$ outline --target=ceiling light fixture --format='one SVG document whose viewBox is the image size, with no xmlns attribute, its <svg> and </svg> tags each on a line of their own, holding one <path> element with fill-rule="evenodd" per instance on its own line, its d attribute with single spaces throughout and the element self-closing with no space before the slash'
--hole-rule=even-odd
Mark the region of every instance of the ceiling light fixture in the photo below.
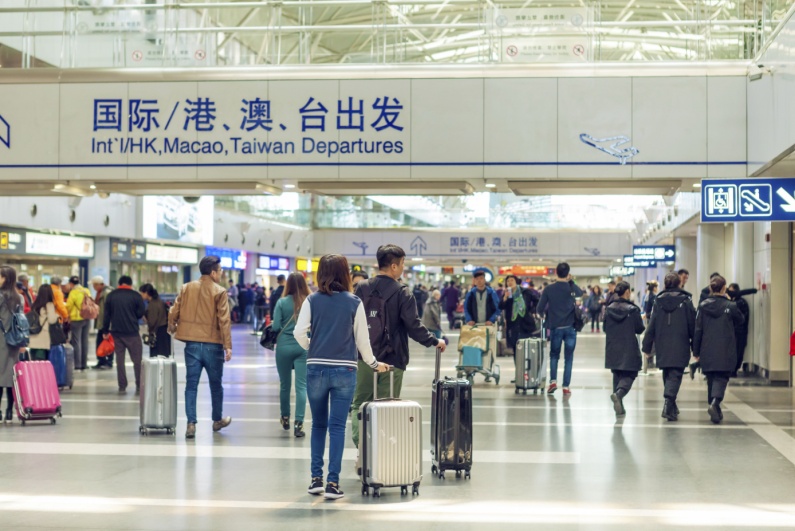
<svg viewBox="0 0 795 531">
<path fill-rule="evenodd" d="M 703 185 L 699 182 L 700 183 L 695 183 L 692 185 L 694 189 L 695 188 L 701 188 L 702 186 Z"/>
<path fill-rule="evenodd" d="M 294 189 L 296 186 L 293 184 L 285 184 L 284 187 L 286 189 Z"/>
<path fill-rule="evenodd" d="M 492 183 L 486 183 L 485 186 L 487 188 L 496 188 L 496 184 Z"/>
</svg>

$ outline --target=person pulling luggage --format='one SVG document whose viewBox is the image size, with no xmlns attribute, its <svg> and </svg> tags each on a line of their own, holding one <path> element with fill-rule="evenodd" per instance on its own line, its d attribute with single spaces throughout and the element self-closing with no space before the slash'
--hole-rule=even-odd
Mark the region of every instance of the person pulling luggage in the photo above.
<svg viewBox="0 0 795 531">
<path fill-rule="evenodd" d="M 668 273 L 664 279 L 664 289 L 656 298 L 649 325 L 643 340 L 643 353 L 650 357 L 653 347 L 656 351 L 657 365 L 663 371 L 664 391 L 664 404 L 661 416 L 670 421 L 677 421 L 679 412 L 676 402 L 685 369 L 689 363 L 693 337 L 695 332 L 695 312 L 690 294 L 680 288 L 680 276 L 675 273 Z"/>
<path fill-rule="evenodd" d="M 318 292 L 307 297 L 301 307 L 293 333 L 295 341 L 307 352 L 307 381 L 308 397 L 313 418 L 311 436 L 311 482 L 307 493 L 335 500 L 343 497 L 344 493 L 338 484 L 344 447 L 346 421 L 357 384 L 357 367 L 361 365 L 368 379 L 372 380 L 374 370 L 380 373 L 389 371 L 389 365 L 377 361 L 372 351 L 365 308 L 361 300 L 353 294 L 347 259 L 340 255 L 326 255 L 320 258 L 317 276 Z M 327 483 L 323 482 L 323 462 L 327 432 L 329 437 L 329 457 Z M 357 363 L 357 351 L 362 359 Z M 417 311 L 412 299 L 411 306 Z M 311 342 L 308 335 L 311 328 Z"/>
<path fill-rule="evenodd" d="M 616 285 L 615 292 L 617 297 L 607 308 L 604 323 L 604 331 L 606 335 L 605 360 L 605 367 L 613 372 L 613 393 L 610 397 L 613 403 L 616 416 L 621 417 L 627 414 L 623 405 L 623 399 L 629 392 L 642 366 L 642 359 L 637 337 L 645 329 L 641 315 L 640 308 L 631 301 L 631 294 L 630 285 L 623 281 Z"/>
<path fill-rule="evenodd" d="M 10 327 L 12 317 L 18 305 L 21 309 L 24 304 L 23 298 L 16 290 L 16 271 L 12 266 L 0 266 L 0 321 L 3 326 L 3 332 L 7 331 L 6 327 Z M 20 347 L 10 345 L 0 336 L 0 399 L 2 399 L 2 392 L 4 388 L 7 400 L 4 422 L 12 422 L 14 401 L 13 386 L 13 376 L 14 366 L 19 358 Z"/>
<path fill-rule="evenodd" d="M 503 292 L 503 297 L 499 304 L 499 309 L 505 312 L 506 332 L 507 345 L 515 354 L 517 342 L 521 339 L 531 338 L 536 331 L 535 312 L 538 300 L 530 289 L 523 289 L 517 276 L 510 275 L 505 278 L 506 286 Z"/>
<path fill-rule="evenodd" d="M 186 385 L 185 390 L 185 410 L 188 422 L 186 432 L 186 440 L 195 438 L 197 418 L 196 408 L 198 385 L 203 370 L 207 372 L 211 394 L 212 410 L 212 431 L 217 432 L 231 424 L 233 418 L 223 415 L 223 364 L 232 360 L 231 314 L 229 308 L 229 298 L 225 289 L 219 285 L 223 274 L 220 257 L 210 255 L 201 259 L 199 266 L 201 277 L 197 280 L 184 284 L 168 316 L 169 330 L 176 339 L 185 342 Z M 123 364 L 123 357 L 118 362 Z M 118 290 L 110 296 L 115 296 Z"/>
<path fill-rule="evenodd" d="M 724 419 L 720 405 L 724 398 L 730 377 L 736 366 L 737 350 L 736 328 L 741 327 L 745 319 L 736 304 L 728 299 L 726 293 L 726 281 L 721 275 L 711 277 L 709 288 L 711 293 L 700 304 L 697 312 L 693 345 L 693 352 L 707 378 L 708 386 L 709 415 L 712 422 L 717 425 Z"/>
<path fill-rule="evenodd" d="M 414 297 L 406 285 L 399 282 L 405 267 L 405 251 L 397 245 L 390 244 L 379 247 L 377 251 L 377 258 L 379 269 L 378 275 L 357 285 L 355 293 L 363 302 L 369 329 L 371 349 L 378 360 L 392 366 L 394 373 L 394 397 L 399 399 L 404 373 L 409 363 L 409 337 L 427 348 L 438 347 L 444 352 L 447 343 L 442 339 L 438 339 L 420 322 Z M 352 406 L 352 433 L 354 445 L 359 446 L 359 421 L 356 414 L 362 404 L 373 400 L 373 379 L 364 362 L 360 362 L 355 394 Z M 388 396 L 390 381 L 388 377 L 379 377 L 377 395 Z"/>
</svg>

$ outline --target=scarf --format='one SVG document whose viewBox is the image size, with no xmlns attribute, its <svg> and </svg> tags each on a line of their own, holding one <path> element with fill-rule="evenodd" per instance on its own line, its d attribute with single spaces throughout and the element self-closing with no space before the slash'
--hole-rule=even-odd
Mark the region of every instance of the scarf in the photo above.
<svg viewBox="0 0 795 531">
<path fill-rule="evenodd" d="M 526 305 L 521 288 L 517 288 L 513 295 L 512 316 L 512 320 L 515 321 L 525 316 L 527 309 Z"/>
</svg>

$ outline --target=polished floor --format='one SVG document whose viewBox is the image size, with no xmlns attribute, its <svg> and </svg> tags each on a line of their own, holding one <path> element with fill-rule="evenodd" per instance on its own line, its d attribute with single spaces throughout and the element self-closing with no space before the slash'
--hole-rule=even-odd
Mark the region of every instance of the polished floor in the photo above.
<svg viewBox="0 0 795 531">
<path fill-rule="evenodd" d="M 662 381 L 659 373 L 639 378 L 625 404 L 629 414 L 617 423 L 609 399 L 610 373 L 602 368 L 603 335 L 586 333 L 579 336 L 571 396 L 516 396 L 512 384 L 513 359 L 499 358 L 503 378 L 499 387 L 478 377 L 475 386 L 474 466 L 471 480 L 431 477 L 428 452 L 420 497 L 401 497 L 399 490 L 385 490 L 381 499 L 362 498 L 354 471 L 355 450 L 348 441 L 341 482 L 347 497 L 332 503 L 305 494 L 309 478 L 309 439 L 295 439 L 278 425 L 278 380 L 273 358 L 259 348 L 255 337 L 240 327 L 234 333 L 235 359 L 225 367 L 225 413 L 234 416 L 234 423 L 222 433 L 211 433 L 209 393 L 205 378 L 200 389 L 198 434 L 195 441 L 186 441 L 182 400 L 177 437 L 160 434 L 144 437 L 138 434 L 138 401 L 131 391 L 118 395 L 114 371 L 90 371 L 77 375 L 74 390 L 62 392 L 64 416 L 55 426 L 45 422 L 0 426 L 0 529 L 163 530 L 346 529 L 499 529 L 554 525 L 555 529 L 795 528 L 795 400 L 792 389 L 733 385 L 725 403 L 725 423 L 714 427 L 707 417 L 705 383 L 687 378 L 680 396 L 681 421 L 672 424 L 660 418 Z M 423 405 L 427 446 L 433 353 L 415 344 L 402 395 Z M 456 358 L 451 349 L 444 362 L 444 373 L 452 375 Z"/>
</svg>

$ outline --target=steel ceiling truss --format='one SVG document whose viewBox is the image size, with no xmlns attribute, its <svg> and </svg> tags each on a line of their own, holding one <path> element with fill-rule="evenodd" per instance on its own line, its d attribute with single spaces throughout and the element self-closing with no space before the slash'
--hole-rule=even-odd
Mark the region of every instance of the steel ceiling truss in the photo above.
<svg viewBox="0 0 795 531">
<path fill-rule="evenodd" d="M 172 0 L 83 0 L 49 1 L 9 0 L 10 7 L 0 7 L 0 14 L 24 13 L 27 21 L 19 31 L 0 31 L 0 37 L 29 37 L 61 35 L 70 31 L 69 22 L 87 13 L 117 14 L 126 11 L 162 12 L 160 34 L 215 36 L 216 65 L 365 63 L 380 64 L 454 62 L 489 63 L 500 62 L 500 42 L 507 34 L 494 26 L 494 14 L 505 9 L 588 8 L 593 15 L 583 30 L 592 45 L 594 61 L 639 61 L 726 60 L 751 58 L 786 13 L 792 0 L 624 0 L 615 2 L 595 0 L 555 0 L 543 3 L 530 0 L 348 0 L 182 1 Z M 36 17 L 50 17 L 59 11 L 65 17 L 62 31 L 49 31 L 34 23 Z M 567 37 L 559 28 L 547 33 L 542 23 L 527 36 Z M 176 24 L 182 11 L 198 15 L 196 24 Z"/>
</svg>

